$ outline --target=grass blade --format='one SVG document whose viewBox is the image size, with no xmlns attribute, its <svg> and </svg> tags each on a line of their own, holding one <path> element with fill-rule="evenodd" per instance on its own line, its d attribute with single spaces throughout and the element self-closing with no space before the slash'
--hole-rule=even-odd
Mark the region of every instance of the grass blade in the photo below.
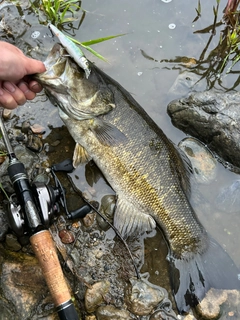
<svg viewBox="0 0 240 320">
<path fill-rule="evenodd" d="M 127 34 L 117 34 L 119 35 L 104 37 L 105 38 L 100 38 L 96 39 L 83 42 L 81 42 L 81 44 L 87 46 L 92 45 L 106 41 L 112 39 L 122 36 L 123 36 Z"/>
</svg>

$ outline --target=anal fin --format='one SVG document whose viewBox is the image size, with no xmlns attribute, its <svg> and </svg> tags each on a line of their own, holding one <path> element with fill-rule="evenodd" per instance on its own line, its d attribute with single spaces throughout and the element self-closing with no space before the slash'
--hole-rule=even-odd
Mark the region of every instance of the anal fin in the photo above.
<svg viewBox="0 0 240 320">
<path fill-rule="evenodd" d="M 129 202 L 118 199 L 115 212 L 114 219 L 114 225 L 125 239 L 132 234 L 139 234 L 153 230 L 156 226 L 155 220 L 149 215 L 141 211 L 134 205 Z"/>
</svg>

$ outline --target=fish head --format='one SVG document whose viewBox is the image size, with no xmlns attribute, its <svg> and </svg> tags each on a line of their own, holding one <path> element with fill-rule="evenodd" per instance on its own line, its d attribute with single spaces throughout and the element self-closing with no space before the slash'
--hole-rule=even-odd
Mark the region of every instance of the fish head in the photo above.
<svg viewBox="0 0 240 320">
<path fill-rule="evenodd" d="M 34 76 L 37 81 L 44 87 L 50 97 L 68 117 L 78 120 L 90 119 L 107 113 L 115 107 L 113 95 L 111 91 L 107 86 L 103 84 L 103 80 L 98 75 L 95 71 L 94 65 L 90 63 L 91 69 L 91 75 L 86 79 L 85 71 L 75 63 L 64 48 L 59 44 L 55 44 L 44 63 L 46 68 L 45 72 Z"/>
</svg>

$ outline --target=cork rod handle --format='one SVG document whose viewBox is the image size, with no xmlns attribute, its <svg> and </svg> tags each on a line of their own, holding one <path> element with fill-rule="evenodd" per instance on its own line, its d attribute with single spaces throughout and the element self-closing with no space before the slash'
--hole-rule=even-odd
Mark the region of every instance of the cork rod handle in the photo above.
<svg viewBox="0 0 240 320">
<path fill-rule="evenodd" d="M 34 252 L 40 264 L 42 271 L 51 294 L 55 305 L 56 306 L 63 304 L 71 299 L 71 296 L 65 279 L 63 274 L 59 260 L 57 254 L 55 246 L 50 233 L 48 230 L 43 230 L 31 236 L 30 241 Z"/>
</svg>

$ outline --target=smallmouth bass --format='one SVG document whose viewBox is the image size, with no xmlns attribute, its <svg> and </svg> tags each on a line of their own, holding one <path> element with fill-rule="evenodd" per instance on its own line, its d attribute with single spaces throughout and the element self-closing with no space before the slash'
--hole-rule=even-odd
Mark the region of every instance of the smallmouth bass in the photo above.
<svg viewBox="0 0 240 320">
<path fill-rule="evenodd" d="M 177 148 L 124 88 L 90 62 L 91 73 L 87 79 L 84 72 L 71 58 L 67 56 L 62 46 L 55 44 L 45 63 L 47 71 L 42 74 L 36 75 L 36 79 L 41 83 L 50 96 L 54 97 L 58 106 L 60 115 L 76 143 L 74 154 L 74 165 L 93 159 L 117 195 L 114 223 L 123 236 L 127 237 L 134 233 L 139 233 L 152 230 L 158 223 L 168 244 L 169 250 L 168 256 L 173 294 L 180 313 L 186 312 L 199 303 L 211 287 L 222 289 L 240 289 L 240 282 L 238 278 L 239 271 L 225 251 L 210 237 L 199 221 L 188 199 L 191 193 L 189 177 L 190 173 L 190 165 Z"/>
</svg>

